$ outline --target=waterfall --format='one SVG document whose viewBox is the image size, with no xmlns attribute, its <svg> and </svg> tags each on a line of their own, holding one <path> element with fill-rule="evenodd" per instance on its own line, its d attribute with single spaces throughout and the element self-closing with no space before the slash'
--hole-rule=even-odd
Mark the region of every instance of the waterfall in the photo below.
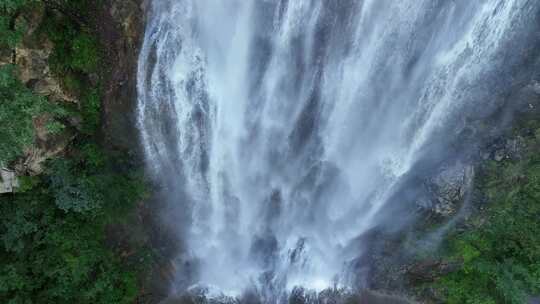
<svg viewBox="0 0 540 304">
<path fill-rule="evenodd" d="M 415 188 L 409 177 L 437 165 L 441 160 L 463 152 L 466 147 L 456 145 L 470 121 L 482 119 L 499 109 L 502 97 L 511 89 L 531 32 L 535 29 L 540 3 L 532 0 L 209 0 L 152 0 L 138 70 L 138 123 L 149 170 L 171 207 L 165 217 L 185 245 L 175 262 L 179 267 L 172 288 L 177 293 L 199 286 L 235 297 L 248 288 L 266 290 L 266 294 L 290 290 L 296 286 L 317 290 L 335 286 L 351 287 L 362 283 L 363 275 L 358 269 L 359 257 L 369 244 L 361 237 L 369 230 L 383 226 L 398 229 L 407 217 L 395 207 L 411 203 L 415 198 L 401 195 L 404 190 Z M 189 277 L 182 265 L 194 265 Z"/>
</svg>

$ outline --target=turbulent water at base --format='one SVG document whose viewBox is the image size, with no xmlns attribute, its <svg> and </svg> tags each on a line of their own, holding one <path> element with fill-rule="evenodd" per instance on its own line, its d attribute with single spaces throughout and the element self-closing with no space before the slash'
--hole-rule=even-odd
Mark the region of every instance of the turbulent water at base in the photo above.
<svg viewBox="0 0 540 304">
<path fill-rule="evenodd" d="M 539 2 L 535 0 L 203 0 L 152 0 L 139 64 L 139 98 L 138 121 L 148 165 L 170 207 L 163 220 L 177 229 L 177 236 L 184 246 L 174 261 L 177 271 L 171 293 L 179 293 L 199 287 L 218 294 L 235 296 L 247 289 L 257 290 L 268 301 L 296 286 L 318 291 L 331 286 L 358 287 L 366 278 L 359 258 L 369 245 L 361 236 L 375 227 L 398 229 L 405 216 L 399 214 L 400 206 L 415 200 L 403 194 L 404 188 L 410 187 L 410 176 L 425 172 L 462 148 L 454 148 L 470 122 L 491 115 L 501 105 L 497 101 L 511 89 L 517 69 L 523 69 L 525 50 L 532 32 L 537 29 Z"/>
</svg>

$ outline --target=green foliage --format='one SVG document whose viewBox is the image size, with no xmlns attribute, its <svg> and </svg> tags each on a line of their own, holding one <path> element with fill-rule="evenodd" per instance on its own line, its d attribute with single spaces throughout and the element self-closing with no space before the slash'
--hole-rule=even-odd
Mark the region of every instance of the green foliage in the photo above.
<svg viewBox="0 0 540 304">
<path fill-rule="evenodd" d="M 97 45 L 95 38 L 85 33 L 83 33 L 76 36 L 72 42 L 71 46 L 71 50 L 73 54 L 71 65 L 73 69 L 88 73 L 93 72 L 97 69 L 99 56 L 98 52 Z"/>
<path fill-rule="evenodd" d="M 85 28 L 82 27 L 71 19 L 59 14 L 48 12 L 40 28 L 40 32 L 48 37 L 54 44 L 54 49 L 49 61 L 54 71 L 62 81 L 62 85 L 69 91 L 80 97 L 79 99 L 81 106 L 80 112 L 83 119 L 82 132 L 89 135 L 93 135 L 99 126 L 100 110 L 100 94 L 99 85 L 91 84 L 89 80 L 90 74 L 97 72 L 100 61 L 101 53 L 98 42 L 94 35 Z M 87 1 L 79 0 L 77 1 L 56 1 L 60 4 L 64 6 L 67 10 L 75 12 L 87 10 L 88 5 Z"/>
<path fill-rule="evenodd" d="M 40 181 L 38 177 L 32 176 L 20 176 L 19 178 L 18 176 L 19 186 L 16 190 L 19 193 L 30 191 L 36 187 L 39 183 Z"/>
<path fill-rule="evenodd" d="M 51 183 L 51 189 L 54 195 L 56 206 L 65 211 L 83 212 L 101 208 L 103 201 L 100 191 L 96 191 L 97 186 L 93 178 L 80 174 L 68 160 L 61 160 L 57 160 L 49 167 L 51 173 L 50 177 Z"/>
<path fill-rule="evenodd" d="M 486 222 L 477 229 L 450 236 L 448 243 L 450 258 L 462 261 L 463 265 L 460 270 L 442 278 L 436 285 L 447 295 L 446 303 L 490 304 L 495 303 L 525 303 L 527 296 L 540 293 L 540 226 L 538 222 L 540 215 L 540 156 L 537 139 L 533 137 L 529 142 L 530 152 L 523 160 L 506 161 L 501 164 L 493 162 L 489 165 L 481 186 L 485 193 L 490 204 L 486 213 L 482 215 Z"/>
<path fill-rule="evenodd" d="M 65 88 L 70 92 L 75 92 L 73 93 L 79 94 L 83 89 L 83 85 L 81 81 L 78 78 L 75 73 L 67 71 L 64 75 L 62 79 L 62 83 Z"/>
<path fill-rule="evenodd" d="M 71 78 L 78 73 L 89 73 L 96 72 L 99 64 L 100 53 L 97 39 L 86 30 L 82 28 L 72 20 L 63 16 L 49 12 L 46 17 L 40 29 L 54 44 L 54 51 L 50 59 L 51 63 L 58 75 L 71 74 Z"/>
<path fill-rule="evenodd" d="M 30 184 L 29 190 L 10 196 L 0 196 L 0 286 L 0 302 L 5 303 L 23 303 L 28 300 L 34 303 L 132 303 L 137 293 L 136 269 L 129 269 L 109 250 L 104 245 L 105 226 L 116 220 L 116 214 L 130 208 L 144 193 L 143 183 L 137 177 L 114 169 L 115 161 L 105 157 L 98 147 L 86 145 L 73 159 L 57 159 L 50 167 L 50 175 L 38 179 L 34 178 L 24 182 Z"/>
<path fill-rule="evenodd" d="M 5 303 L 20 303 L 24 301 L 34 303 L 132 303 L 136 295 L 136 282 L 134 272 L 123 269 L 118 259 L 103 246 L 103 223 L 72 213 L 59 212 L 51 202 L 51 197 L 44 188 L 40 192 L 16 196 L 11 200 L 3 200 L 0 209 L 2 213 L 2 246 L 0 253 L 2 260 L 0 267 L 0 298 Z"/>
<path fill-rule="evenodd" d="M 16 13 L 22 9 L 26 6 L 35 1 L 27 0 L 3 0 L 0 3 L 0 48 L 11 48 L 15 47 L 20 40 L 21 40 L 25 30 L 25 26 L 23 23 L 19 23 L 15 22 Z"/>
<path fill-rule="evenodd" d="M 0 128 L 0 163 L 6 164 L 12 160 L 17 156 L 21 155 L 24 148 L 32 144 L 34 137 L 33 117 L 43 112 L 45 108 L 45 98 L 35 95 L 22 84 L 15 76 L 15 67 L 11 65 L 0 66 L 0 124 L 3 128 Z"/>
<path fill-rule="evenodd" d="M 138 292 L 137 279 L 138 268 L 128 264 L 105 244 L 106 228 L 124 219 L 144 194 L 144 184 L 138 175 L 130 171 L 129 165 L 123 164 L 126 156 L 113 157 L 99 146 L 94 135 L 99 125 L 100 111 L 100 87 L 92 73 L 97 73 L 101 54 L 95 36 L 77 20 L 80 15 L 89 11 L 88 4 L 97 2 L 88 0 L 48 1 L 64 9 L 68 14 L 48 9 L 36 35 L 46 35 L 55 45 L 49 61 L 54 73 L 62 80 L 62 85 L 80 98 L 78 106 L 56 105 L 33 93 L 16 79 L 16 67 L 9 65 L 0 68 L 0 163 L 8 163 L 21 154 L 24 148 L 34 142 L 34 119 L 43 113 L 48 119 L 46 126 L 48 133 L 57 134 L 70 127 L 70 132 L 80 131 L 62 157 L 49 161 L 45 173 L 36 177 L 20 176 L 20 186 L 14 194 L 0 195 L 0 303 L 16 304 L 21 303 L 133 303 Z M 17 14 L 35 0 L 0 0 L 0 46 L 14 47 L 20 40 L 24 31 L 15 21 Z M 82 125 L 63 125 L 69 115 L 82 118 Z"/>
<path fill-rule="evenodd" d="M 87 144 L 82 147 L 80 158 L 64 159 L 59 159 L 52 161 L 49 170 L 50 189 L 55 199 L 55 203 L 58 208 L 62 210 L 83 213 L 102 209 L 105 204 L 114 204 L 115 207 L 130 206 L 129 204 L 134 202 L 142 196 L 143 185 L 139 183 L 137 178 L 126 173 L 120 174 L 113 173 L 110 162 L 98 146 L 91 144 Z"/>
<path fill-rule="evenodd" d="M 37 95 L 23 85 L 16 77 L 16 66 L 12 65 L 5 65 L 0 67 L 0 125 L 3 125 L 0 129 L 0 163 L 7 164 L 18 156 L 22 155 L 24 148 L 29 147 L 34 141 L 34 129 L 33 119 L 37 116 L 47 113 L 53 120 L 46 125 L 46 127 L 50 133 L 58 133 L 66 127 L 55 119 L 66 117 L 68 112 L 59 105 L 48 102 L 45 97 Z"/>
<path fill-rule="evenodd" d="M 49 133 L 54 135 L 59 134 L 64 130 L 65 130 L 66 126 L 58 121 L 54 120 L 50 122 L 49 121 L 46 125 L 46 128 Z"/>
<path fill-rule="evenodd" d="M 82 99 L 82 107 L 81 112 L 83 116 L 83 127 L 82 132 L 89 134 L 93 134 L 97 129 L 99 125 L 100 121 L 100 110 L 101 102 L 99 92 L 97 89 L 89 89 L 86 93 Z"/>
<path fill-rule="evenodd" d="M 0 15 L 0 47 L 11 48 L 15 47 L 17 43 L 21 40 L 24 32 L 24 27 L 21 25 L 12 25 L 12 21 L 10 17 L 5 15 Z"/>
<path fill-rule="evenodd" d="M 3 0 L 1 4 L 0 5 L 0 11 L 4 13 L 13 13 L 15 12 L 26 5 L 33 1 L 25 0 Z"/>
</svg>

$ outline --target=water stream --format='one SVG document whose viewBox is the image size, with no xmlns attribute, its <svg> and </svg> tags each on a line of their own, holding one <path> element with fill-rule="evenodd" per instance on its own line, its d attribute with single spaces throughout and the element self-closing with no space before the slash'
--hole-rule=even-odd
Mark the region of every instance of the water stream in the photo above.
<svg viewBox="0 0 540 304">
<path fill-rule="evenodd" d="M 398 229 L 404 218 L 393 206 L 410 203 L 415 199 L 401 197 L 404 187 L 410 187 L 410 176 L 435 166 L 442 160 L 461 152 L 452 148 L 471 120 L 482 119 L 498 109 L 500 97 L 511 88 L 531 32 L 536 29 L 540 2 L 528 0 L 241 0 L 152 0 L 138 70 L 138 123 L 149 169 L 172 207 L 166 217 L 169 225 L 176 226 L 178 238 L 186 245 L 175 261 L 179 267 L 170 292 L 178 293 L 197 287 L 232 296 L 238 295 L 248 288 L 263 290 L 267 297 L 300 286 L 317 291 L 334 286 L 355 287 L 365 279 L 355 265 L 367 245 L 360 236 L 380 225 Z M 187 272 L 185 265 L 194 265 Z"/>
</svg>

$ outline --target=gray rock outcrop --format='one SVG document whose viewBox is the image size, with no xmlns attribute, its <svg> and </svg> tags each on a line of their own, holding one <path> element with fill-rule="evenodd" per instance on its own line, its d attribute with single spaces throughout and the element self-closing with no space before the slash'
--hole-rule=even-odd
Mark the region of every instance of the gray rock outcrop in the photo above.
<svg viewBox="0 0 540 304">
<path fill-rule="evenodd" d="M 4 168 L 3 168 L 1 169 L 0 170 L 0 194 L 7 193 L 11 193 L 15 190 L 13 189 L 19 187 L 19 185 L 15 172 L 12 171 Z"/>
<path fill-rule="evenodd" d="M 426 210 L 435 215 L 443 218 L 447 218 L 456 214 L 463 201 L 469 187 L 472 183 L 474 175 L 474 166 L 460 162 L 443 167 L 434 177 L 427 181 L 426 185 L 430 196 L 420 199 L 417 203 L 420 209 Z"/>
</svg>

